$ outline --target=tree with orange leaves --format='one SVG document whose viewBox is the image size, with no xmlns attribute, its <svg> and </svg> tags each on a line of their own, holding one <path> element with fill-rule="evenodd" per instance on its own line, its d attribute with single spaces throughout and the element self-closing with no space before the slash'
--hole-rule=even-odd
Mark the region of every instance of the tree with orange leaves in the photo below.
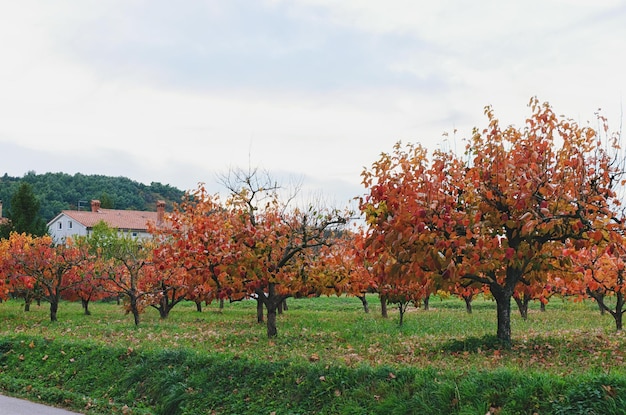
<svg viewBox="0 0 626 415">
<path fill-rule="evenodd" d="M 9 294 L 12 289 L 12 282 L 10 278 L 8 278 L 7 271 L 5 267 L 8 262 L 9 250 L 8 252 L 9 244 L 8 239 L 0 238 L 0 302 L 7 299 Z"/>
<path fill-rule="evenodd" d="M 610 242 L 600 247 L 595 246 L 580 250 L 568 249 L 565 253 L 572 258 L 576 267 L 575 270 L 580 277 L 575 284 L 566 285 L 567 292 L 579 299 L 586 297 L 591 297 L 597 302 L 601 310 L 607 311 L 614 319 L 617 332 L 621 332 L 623 328 L 623 316 L 626 311 L 626 237 L 618 233 L 612 233 Z"/>
<path fill-rule="evenodd" d="M 530 302 L 534 300 L 539 300 L 542 305 L 546 304 L 549 298 L 549 294 L 544 285 L 527 285 L 522 283 L 517 286 L 513 294 L 513 298 L 517 305 L 521 316 L 523 320 L 528 320 L 528 311 Z"/>
<path fill-rule="evenodd" d="M 363 235 L 361 231 L 341 230 L 332 244 L 322 246 L 312 252 L 312 257 L 309 261 L 309 275 L 310 281 L 316 280 L 314 284 L 317 288 L 315 295 L 341 295 L 354 296 L 361 301 L 365 313 L 369 313 L 369 305 L 365 294 L 376 292 L 377 286 L 372 274 L 362 259 Z"/>
<path fill-rule="evenodd" d="M 276 319 L 278 310 L 287 298 L 314 295 L 321 289 L 320 280 L 311 273 L 319 250 L 335 243 L 339 232 L 349 220 L 350 213 L 323 207 L 317 208 L 313 203 L 305 207 L 290 207 L 291 196 L 285 202 L 279 197 L 277 184 L 267 177 L 263 177 L 255 170 L 242 171 L 236 170 L 222 180 L 231 193 L 228 205 L 237 207 L 239 214 L 239 225 L 242 232 L 238 237 L 243 243 L 241 263 L 243 267 L 239 275 L 231 274 L 236 289 L 240 288 L 242 282 L 248 295 L 252 295 L 265 307 L 267 319 L 267 337 L 277 337 Z"/>
<path fill-rule="evenodd" d="M 89 306 L 92 301 L 97 301 L 106 297 L 106 293 L 104 290 L 98 269 L 101 265 L 97 262 L 96 257 L 84 250 L 80 253 L 84 255 L 81 259 L 81 265 L 75 271 L 75 283 L 63 292 L 62 299 L 70 301 L 76 301 L 80 300 L 83 311 L 85 315 L 92 315 Z"/>
<path fill-rule="evenodd" d="M 333 245 L 325 249 L 326 253 L 322 261 L 318 262 L 320 268 L 320 272 L 329 274 L 328 279 L 328 285 L 333 293 L 354 296 L 361 301 L 365 313 L 369 313 L 369 305 L 365 294 L 378 292 L 378 283 L 364 256 L 365 235 L 362 229 L 354 231 L 345 231 L 341 233 Z"/>
<path fill-rule="evenodd" d="M 102 251 L 107 242 L 105 242 L 108 236 L 112 236 L 117 232 L 109 227 L 103 221 L 93 227 L 91 234 L 83 236 L 76 236 L 72 240 L 79 250 L 81 257 L 80 265 L 76 271 L 76 283 L 70 287 L 64 293 L 63 298 L 70 301 L 75 301 L 80 300 L 85 315 L 92 315 L 89 306 L 91 302 L 103 299 L 110 295 L 105 289 L 103 276 L 108 266 L 108 259 Z"/>
<path fill-rule="evenodd" d="M 407 304 L 418 303 L 440 288 L 448 288 L 454 276 L 455 268 L 448 258 L 457 244 L 464 244 L 465 234 L 456 237 L 457 230 L 465 226 L 466 214 L 458 205 L 458 196 L 462 191 L 459 187 L 464 173 L 463 165 L 449 154 L 441 152 L 435 153 L 432 163 L 428 159 L 426 149 L 419 145 L 408 144 L 405 148 L 399 142 L 394 148 L 394 154 L 382 154 L 380 159 L 374 163 L 372 169 L 363 172 L 363 183 L 371 193 L 360 200 L 360 207 L 368 224 L 363 251 L 364 259 L 374 276 L 378 290 L 383 300 L 398 304 L 401 323 Z"/>
<path fill-rule="evenodd" d="M 202 184 L 197 190 L 187 195 L 186 200 L 169 215 L 165 226 L 154 230 L 157 240 L 153 258 L 156 271 L 154 280 L 150 282 L 155 293 L 154 306 L 161 312 L 161 317 L 165 318 L 173 306 L 185 299 L 210 302 L 215 299 L 234 298 L 246 291 L 239 279 L 239 285 L 231 276 L 236 272 L 242 249 L 239 245 L 241 241 L 238 237 L 242 231 L 236 222 L 238 218 L 237 214 L 220 202 L 219 196 L 208 194 Z"/>
<path fill-rule="evenodd" d="M 265 306 L 267 319 L 267 333 L 269 338 L 277 336 L 276 315 L 279 307 L 288 297 L 304 297 L 316 294 L 327 282 L 320 284 L 320 280 L 310 271 L 315 270 L 316 250 L 334 243 L 336 228 L 345 225 L 347 218 L 333 212 L 317 211 L 312 207 L 287 211 L 279 204 L 271 204 L 256 215 L 252 244 L 248 245 L 244 254 L 251 271 L 246 276 L 247 286 L 253 288 L 253 292 Z"/>
<path fill-rule="evenodd" d="M 466 312 L 471 315 L 473 311 L 472 306 L 472 302 L 476 296 L 483 292 L 483 288 L 471 283 L 469 284 L 458 281 L 454 286 L 450 288 L 450 294 L 454 295 L 461 298 L 464 302 L 466 307 Z"/>
<path fill-rule="evenodd" d="M 531 115 L 523 128 L 502 127 L 490 106 L 484 110 L 490 124 L 483 131 L 476 129 L 467 146 L 466 163 L 452 154 L 435 153 L 432 163 L 412 145 L 406 153 L 398 144 L 393 155 L 383 154 L 373 168 L 364 172 L 364 183 L 371 193 L 362 201 L 361 208 L 368 219 L 372 248 L 383 254 L 380 261 L 387 273 L 405 278 L 416 278 L 420 271 L 437 285 L 452 283 L 459 280 L 476 282 L 487 286 L 497 304 L 497 338 L 507 345 L 511 343 L 511 298 L 518 284 L 540 284 L 545 277 L 550 262 L 570 239 L 584 246 L 599 243 L 612 226 L 616 200 L 614 191 L 620 172 L 609 150 L 616 142 L 603 143 L 593 128 L 580 126 L 572 120 L 556 116 L 551 107 L 533 98 L 530 103 Z"/>
<path fill-rule="evenodd" d="M 7 254 L 3 262 L 3 266 L 10 279 L 18 279 L 28 277 L 32 282 L 32 286 L 38 285 L 41 290 L 42 296 L 50 303 L 50 321 L 57 321 L 57 313 L 62 294 L 76 283 L 77 270 L 82 258 L 78 249 L 70 241 L 64 245 L 54 245 L 50 236 L 33 237 L 33 236 L 13 232 L 7 242 Z"/>
</svg>

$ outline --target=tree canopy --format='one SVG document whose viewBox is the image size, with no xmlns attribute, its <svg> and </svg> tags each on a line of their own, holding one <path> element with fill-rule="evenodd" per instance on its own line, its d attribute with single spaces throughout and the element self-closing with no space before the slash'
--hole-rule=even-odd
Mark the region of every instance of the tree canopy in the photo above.
<svg viewBox="0 0 626 415">
<path fill-rule="evenodd" d="M 9 213 L 10 225 L 10 229 L 18 233 L 24 233 L 36 236 L 44 236 L 47 232 L 47 228 L 46 223 L 40 215 L 40 203 L 34 194 L 31 186 L 25 182 L 20 184 L 17 190 L 13 195 L 11 199 L 11 207 Z"/>
<path fill-rule="evenodd" d="M 486 286 L 497 302 L 498 338 L 507 344 L 511 342 L 510 301 L 518 285 L 533 286 L 545 284 L 552 270 L 568 267 L 568 261 L 563 259 L 563 251 L 573 240 L 579 248 L 604 242 L 622 219 L 617 217 L 619 204 L 614 188 L 620 185 L 621 163 L 615 156 L 619 147 L 615 136 L 603 141 L 592 127 L 580 127 L 574 120 L 556 116 L 549 104 L 530 101 L 531 114 L 522 128 L 501 126 L 491 107 L 484 109 L 489 125 L 482 130 L 475 129 L 463 158 L 449 152 L 436 151 L 430 159 L 425 149 L 418 145 L 396 145 L 392 154 L 383 153 L 377 162 L 363 172 L 363 183 L 370 192 L 360 202 L 368 224 L 367 247 L 368 256 L 384 290 L 406 297 L 422 291 L 422 295 L 460 283 L 466 286 L 474 284 Z"/>
</svg>

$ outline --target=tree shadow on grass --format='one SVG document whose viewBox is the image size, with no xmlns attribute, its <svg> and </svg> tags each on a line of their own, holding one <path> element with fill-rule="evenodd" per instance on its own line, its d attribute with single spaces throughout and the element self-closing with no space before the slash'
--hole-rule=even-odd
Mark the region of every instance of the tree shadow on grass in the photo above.
<svg viewBox="0 0 626 415">
<path fill-rule="evenodd" d="M 453 339 L 444 343 L 441 347 L 442 350 L 453 353 L 458 352 L 465 352 L 476 353 L 480 351 L 495 350 L 510 349 L 511 345 L 499 339 L 494 335 L 486 335 L 481 337 L 468 337 L 464 339 Z"/>
</svg>

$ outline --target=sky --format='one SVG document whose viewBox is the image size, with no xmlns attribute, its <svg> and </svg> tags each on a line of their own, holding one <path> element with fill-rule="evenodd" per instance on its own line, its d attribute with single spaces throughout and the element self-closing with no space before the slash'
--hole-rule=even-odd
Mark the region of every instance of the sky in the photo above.
<svg viewBox="0 0 626 415">
<path fill-rule="evenodd" d="M 258 168 L 282 183 L 300 183 L 301 191 L 340 206 L 365 193 L 360 174 L 397 142 L 420 143 L 431 151 L 440 148 L 463 152 L 463 140 L 471 135 L 473 127 L 485 128 L 484 106 L 491 105 L 503 124 L 521 126 L 529 114 L 528 103 L 533 96 L 552 105 L 555 111 L 584 124 L 596 125 L 594 113 L 601 108 L 614 131 L 621 128 L 626 80 L 626 0 L 477 0 L 473 1 L 369 0 L 72 0 L 0 0 L 0 173 L 20 177 L 29 171 L 98 174 L 127 177 L 142 183 L 161 182 L 189 191 L 204 182 L 211 193 L 224 190 L 218 178 L 236 169 Z"/>
</svg>

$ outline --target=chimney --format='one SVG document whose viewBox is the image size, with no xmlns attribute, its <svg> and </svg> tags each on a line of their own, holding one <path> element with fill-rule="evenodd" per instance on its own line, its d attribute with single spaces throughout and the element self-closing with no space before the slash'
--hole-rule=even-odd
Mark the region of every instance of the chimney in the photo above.
<svg viewBox="0 0 626 415">
<path fill-rule="evenodd" d="M 98 200 L 92 200 L 91 203 L 91 211 L 94 212 L 98 212 L 100 209 L 101 202 Z"/>
<path fill-rule="evenodd" d="M 160 200 L 156 202 L 157 214 L 157 221 L 156 226 L 161 226 L 164 220 L 165 210 L 165 205 L 166 205 L 165 201 L 161 200 Z"/>
</svg>

